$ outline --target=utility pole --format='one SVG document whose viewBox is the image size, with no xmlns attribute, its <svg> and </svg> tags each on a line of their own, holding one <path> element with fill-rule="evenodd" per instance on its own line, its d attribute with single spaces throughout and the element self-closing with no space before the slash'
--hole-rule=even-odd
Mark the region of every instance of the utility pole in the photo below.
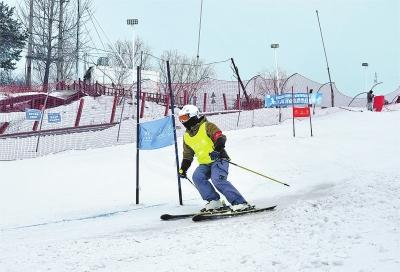
<svg viewBox="0 0 400 272">
<path fill-rule="evenodd" d="M 77 80 L 79 77 L 79 41 L 80 23 L 80 0 L 77 0 L 77 25 L 76 42 L 76 72 Z"/>
<path fill-rule="evenodd" d="M 32 57 L 33 37 L 32 31 L 33 27 L 33 0 L 30 0 L 29 5 L 29 22 L 28 29 L 29 35 L 28 46 L 27 59 L 26 68 L 27 66 L 26 75 L 26 84 L 27 86 L 31 86 L 32 80 L 31 82 L 32 74 Z"/>
<path fill-rule="evenodd" d="M 326 62 L 328 75 L 330 84 L 331 94 L 331 106 L 334 107 L 334 92 L 333 90 L 331 77 L 329 67 L 326 51 L 326 50 L 323 37 L 322 30 L 319 18 L 318 11 L 319 10 L 316 10 L 317 20 L 318 18 L 318 23 L 320 31 L 321 38 L 324 52 Z"/>
<path fill-rule="evenodd" d="M 196 65 L 198 64 L 199 60 L 199 51 L 200 45 L 201 31 L 202 15 L 203 0 L 201 0 L 200 15 L 199 24 L 198 37 L 197 50 Z"/>
<path fill-rule="evenodd" d="M 60 0 L 59 15 L 59 22 L 58 45 L 58 50 L 57 69 L 57 79 L 58 81 L 62 81 L 64 79 L 63 70 L 63 61 L 64 63 L 63 56 L 63 6 L 64 0 Z"/>
<path fill-rule="evenodd" d="M 195 69 L 195 73 L 194 82 L 198 82 L 198 78 L 199 62 L 199 56 L 200 42 L 201 34 L 202 16 L 203 4 L 203 0 L 201 0 L 200 12 L 199 23 L 198 37 L 197 48 L 196 64 Z M 197 88 L 197 83 L 196 86 L 193 86 L 194 84 L 191 84 L 191 92 L 195 93 Z M 190 100 L 190 97 L 189 98 Z"/>
</svg>

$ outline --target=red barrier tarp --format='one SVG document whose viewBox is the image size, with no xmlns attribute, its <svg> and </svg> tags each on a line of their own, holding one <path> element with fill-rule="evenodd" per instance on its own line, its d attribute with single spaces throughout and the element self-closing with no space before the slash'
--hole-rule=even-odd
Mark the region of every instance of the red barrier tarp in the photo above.
<svg viewBox="0 0 400 272">
<path fill-rule="evenodd" d="M 380 112 L 380 110 L 381 112 L 384 104 L 385 99 L 384 101 L 384 96 L 380 95 L 382 96 L 375 96 L 373 101 L 373 105 L 374 111 Z"/>
</svg>

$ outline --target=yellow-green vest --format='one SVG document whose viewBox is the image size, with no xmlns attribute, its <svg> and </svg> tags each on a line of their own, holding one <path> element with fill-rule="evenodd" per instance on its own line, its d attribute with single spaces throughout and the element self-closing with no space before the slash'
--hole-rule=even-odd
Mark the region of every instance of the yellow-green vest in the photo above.
<svg viewBox="0 0 400 272">
<path fill-rule="evenodd" d="M 206 122 L 205 122 L 200 125 L 200 126 L 197 133 L 193 136 L 192 136 L 187 132 L 185 132 L 184 137 L 184 141 L 194 152 L 199 164 L 209 164 L 213 162 L 210 157 L 209 154 L 210 153 L 214 150 L 214 144 L 213 142 L 207 134 L 206 127 Z"/>
</svg>

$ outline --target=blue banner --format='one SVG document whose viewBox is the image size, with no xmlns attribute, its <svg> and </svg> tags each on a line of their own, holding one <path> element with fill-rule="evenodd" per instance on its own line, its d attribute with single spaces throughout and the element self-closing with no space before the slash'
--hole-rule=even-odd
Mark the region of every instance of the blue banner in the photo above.
<svg viewBox="0 0 400 272">
<path fill-rule="evenodd" d="M 273 95 L 266 95 L 265 100 L 265 107 L 267 108 L 281 106 L 301 105 L 307 105 L 308 103 L 313 104 L 320 104 L 322 101 L 322 93 L 313 93 L 309 95 L 310 94 L 304 93 L 294 93 L 293 95 L 288 93 L 289 94 Z"/>
<path fill-rule="evenodd" d="M 61 114 L 59 113 L 48 113 L 48 123 L 57 123 L 61 122 Z"/>
<path fill-rule="evenodd" d="M 41 120 L 41 111 L 36 109 L 27 109 L 26 112 L 26 120 L 39 121 Z"/>
<path fill-rule="evenodd" d="M 158 120 L 146 122 L 139 125 L 139 149 L 144 150 L 150 150 L 157 149 L 168 146 L 174 144 L 174 138 L 172 121 L 172 117 L 170 116 Z"/>
</svg>

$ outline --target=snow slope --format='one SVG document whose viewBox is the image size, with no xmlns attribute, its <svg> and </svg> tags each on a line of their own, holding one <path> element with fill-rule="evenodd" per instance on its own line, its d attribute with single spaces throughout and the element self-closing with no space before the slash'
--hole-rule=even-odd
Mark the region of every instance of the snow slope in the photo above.
<svg viewBox="0 0 400 272">
<path fill-rule="evenodd" d="M 210 222 L 194 223 L 190 219 L 164 223 L 158 219 L 161 213 L 177 213 L 198 211 L 204 203 L 190 183 L 183 181 L 184 206 L 178 206 L 178 200 L 173 147 L 141 153 L 141 205 L 135 205 L 135 144 L 83 151 L 72 151 L 30 160 L 0 162 L 0 271 L 400 271 L 400 174 L 398 167 L 400 152 L 400 111 L 396 110 L 378 113 L 339 111 L 313 119 L 314 138 L 309 137 L 308 120 L 296 121 L 296 139 L 292 135 L 291 119 L 280 125 L 226 132 L 228 137 L 227 148 L 232 161 L 288 183 L 292 186 L 286 187 L 231 166 L 230 179 L 249 201 L 259 206 L 278 204 L 276 211 Z"/>
</svg>

